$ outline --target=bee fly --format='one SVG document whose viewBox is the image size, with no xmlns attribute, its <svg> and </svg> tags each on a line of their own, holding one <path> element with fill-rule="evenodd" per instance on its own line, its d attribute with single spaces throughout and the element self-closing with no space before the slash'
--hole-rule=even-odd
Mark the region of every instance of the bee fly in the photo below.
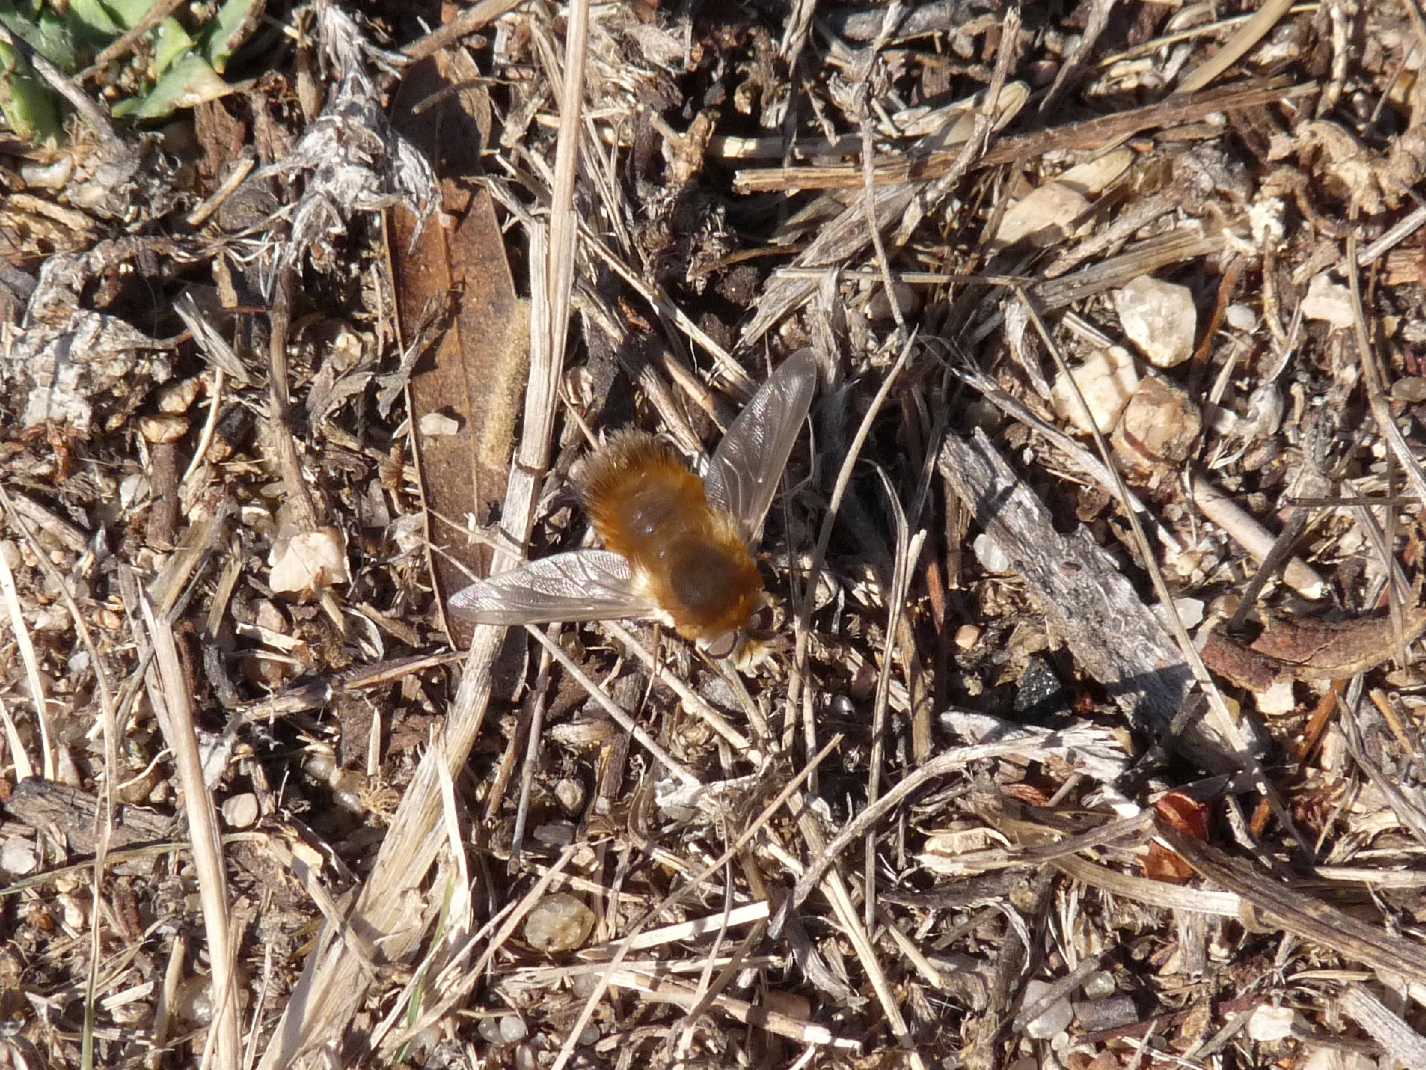
<svg viewBox="0 0 1426 1070">
<path fill-rule="evenodd" d="M 700 479 L 664 441 L 644 432 L 626 430 L 613 434 L 588 462 L 578 497 L 605 549 L 567 552 L 536 560 L 468 586 L 452 597 L 451 610 L 477 623 L 506 625 L 630 618 L 658 619 L 719 658 L 732 652 L 739 632 L 762 603 L 763 582 L 751 552 L 814 394 L 817 368 L 809 350 L 788 358 L 767 380 L 728 429 Z"/>
</svg>

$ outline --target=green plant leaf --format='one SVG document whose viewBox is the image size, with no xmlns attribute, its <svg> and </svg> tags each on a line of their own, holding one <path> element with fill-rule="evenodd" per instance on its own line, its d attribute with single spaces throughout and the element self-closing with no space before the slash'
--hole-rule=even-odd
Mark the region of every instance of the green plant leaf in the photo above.
<svg viewBox="0 0 1426 1070">
<path fill-rule="evenodd" d="M 251 35 L 265 7 L 265 0 L 225 0 L 212 20 L 201 35 L 203 52 L 215 70 L 222 73 L 232 55 Z"/>
<path fill-rule="evenodd" d="M 0 43 L 0 111 L 17 137 L 32 144 L 48 143 L 56 144 L 61 140 L 63 129 L 57 100 L 46 84 L 37 76 L 19 53 L 8 44 Z"/>
<path fill-rule="evenodd" d="M 144 95 L 119 102 L 113 109 L 114 116 L 138 119 L 154 119 L 164 117 L 179 109 L 191 108 L 201 103 L 227 95 L 233 90 L 212 68 L 202 56 L 190 51 L 177 60 L 158 80 L 151 91 Z"/>
<path fill-rule="evenodd" d="M 11 0 L 0 0 L 0 24 L 46 59 L 64 71 L 74 71 L 81 64 L 70 24 L 50 7 L 37 2 L 17 4 Z"/>
<path fill-rule="evenodd" d="M 181 55 L 192 50 L 195 43 L 193 39 L 176 19 L 168 18 L 161 23 L 158 29 L 154 46 L 154 54 L 153 69 L 156 76 L 161 77 Z"/>
<path fill-rule="evenodd" d="M 118 36 L 137 25 L 159 0 L 70 0 L 69 9 L 70 19 L 93 35 L 101 37 L 113 37 Z"/>
</svg>

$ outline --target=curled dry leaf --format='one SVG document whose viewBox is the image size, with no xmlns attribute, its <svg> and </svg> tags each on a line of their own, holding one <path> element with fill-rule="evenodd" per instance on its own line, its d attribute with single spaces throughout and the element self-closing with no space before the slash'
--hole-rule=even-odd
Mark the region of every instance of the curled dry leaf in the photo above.
<svg viewBox="0 0 1426 1070">
<path fill-rule="evenodd" d="M 271 571 L 268 582 L 274 593 L 294 594 L 306 599 L 329 587 L 349 581 L 345 538 L 339 528 L 328 526 L 278 539 L 273 546 L 269 560 Z"/>
<path fill-rule="evenodd" d="M 1155 812 L 1158 819 L 1169 824 L 1184 835 L 1206 841 L 1208 833 L 1207 808 L 1182 792 L 1173 791 L 1166 794 L 1155 803 Z M 1189 864 L 1177 854 L 1155 842 L 1151 842 L 1143 864 L 1144 875 L 1151 879 L 1181 884 L 1191 879 L 1195 872 Z"/>
<path fill-rule="evenodd" d="M 1398 651 L 1393 623 L 1389 614 L 1383 613 L 1342 621 L 1271 619 L 1262 635 L 1246 646 L 1216 631 L 1207 638 L 1201 652 L 1208 667 L 1235 685 L 1257 692 L 1266 691 L 1282 680 L 1325 680 L 1346 679 L 1384 663 Z M 1426 605 L 1415 605 L 1404 610 L 1401 640 L 1409 645 L 1426 630 Z"/>
</svg>

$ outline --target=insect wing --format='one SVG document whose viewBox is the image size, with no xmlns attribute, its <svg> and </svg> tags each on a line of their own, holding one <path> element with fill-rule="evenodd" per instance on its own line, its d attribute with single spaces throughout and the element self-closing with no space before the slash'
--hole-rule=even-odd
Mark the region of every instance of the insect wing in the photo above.
<svg viewBox="0 0 1426 1070">
<path fill-rule="evenodd" d="M 817 380 L 816 363 L 810 350 L 802 350 L 786 360 L 767 380 L 733 422 L 710 461 L 705 480 L 710 503 L 733 514 L 749 544 L 756 541 L 794 443 L 809 410 Z"/>
<path fill-rule="evenodd" d="M 476 623 L 509 625 L 645 617 L 657 611 L 654 603 L 635 589 L 633 572 L 624 557 L 608 551 L 583 550 L 548 556 L 475 583 L 454 594 L 449 603 L 450 610 Z"/>
</svg>

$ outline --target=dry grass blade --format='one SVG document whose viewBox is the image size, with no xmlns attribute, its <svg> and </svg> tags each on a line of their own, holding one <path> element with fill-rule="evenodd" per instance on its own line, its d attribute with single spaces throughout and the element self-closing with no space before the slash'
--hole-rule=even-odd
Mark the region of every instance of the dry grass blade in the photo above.
<svg viewBox="0 0 1426 1070">
<path fill-rule="evenodd" d="M 375 932 L 394 936 L 383 950 L 398 961 L 416 946 L 425 930 L 425 920 L 410 917 L 410 895 L 419 886 L 442 841 L 436 825 L 440 810 L 438 763 L 449 769 L 462 765 L 482 727 L 490 697 L 492 670 L 506 630 L 498 627 L 477 628 L 450 718 L 445 747 L 429 751 L 402 801 L 373 870 L 355 904 L 353 915 Z M 540 231 L 532 232 L 532 347 L 522 435 L 503 513 L 512 544 L 523 545 L 529 537 L 536 496 L 536 475 L 546 467 L 560 380 L 565 324 L 555 322 L 556 309 L 568 309 L 573 265 L 573 221 L 567 201 L 573 187 L 566 185 L 564 209 L 557 204 L 566 252 L 545 246 Z M 312 956 L 260 1066 L 267 1070 L 285 1066 L 319 1039 L 345 1027 L 365 992 L 356 958 L 330 928 Z M 571 62 L 582 63 L 583 40 L 570 37 Z M 495 570 L 513 564 L 511 554 L 496 554 Z M 565 281 L 563 291 L 555 285 L 556 274 Z M 573 160 L 566 167 L 572 183 Z M 577 124 L 579 97 L 573 104 Z"/>
<path fill-rule="evenodd" d="M 857 1041 L 838 1037 L 825 1026 L 798 1020 L 779 1012 L 754 1006 L 742 1000 L 716 994 L 711 997 L 711 1005 L 736 1020 L 803 1043 L 850 1051 L 859 1051 L 861 1046 Z M 609 975 L 611 984 L 643 993 L 646 998 L 673 1003 L 687 1010 L 693 1009 L 699 1002 L 698 992 L 692 987 L 668 978 L 657 978 L 628 969 L 619 969 Z"/>
<path fill-rule="evenodd" d="M 912 538 L 904 510 L 889 479 L 884 472 L 879 470 L 884 491 L 891 506 L 895 525 L 896 544 L 892 578 L 888 600 L 887 637 L 895 635 L 905 607 L 911 570 L 920 556 L 926 533 L 918 532 Z M 879 670 L 874 700 L 872 730 L 873 738 L 867 795 L 868 805 L 874 805 L 879 797 L 886 721 L 893 661 L 889 642 Z M 874 835 L 869 831 L 865 846 L 864 887 L 864 923 L 868 931 L 874 927 L 876 910 L 876 847 Z"/>
<path fill-rule="evenodd" d="M 1345 1014 L 1352 1018 L 1396 1060 L 1407 1067 L 1426 1066 L 1426 1039 L 1360 984 L 1349 984 L 1341 996 L 1340 1005 Z"/>
<path fill-rule="evenodd" d="M 629 928 L 609 962 L 608 968 L 586 1000 L 579 1016 L 571 1026 L 552 1070 L 561 1070 L 569 1061 L 580 1033 L 609 984 L 614 973 L 629 953 L 631 944 L 651 921 L 699 887 L 708 877 L 717 872 L 749 842 L 762 833 L 764 826 L 778 810 L 794 798 L 819 765 L 840 745 L 842 737 L 837 735 L 825 745 L 748 825 L 720 856 L 697 872 L 691 879 L 668 894 Z"/>
<path fill-rule="evenodd" d="M 156 712 L 179 774 L 207 936 L 212 992 L 213 1019 L 218 1065 L 226 1070 L 238 1070 L 240 1064 L 237 975 L 230 936 L 227 886 L 216 809 L 204 778 L 204 764 L 194 727 L 192 707 L 170 624 L 156 613 L 146 593 L 140 590 L 139 605 L 154 650 L 156 666 L 161 683 L 162 706 Z"/>
<path fill-rule="evenodd" d="M 1388 933 L 1384 927 L 1371 925 L 1309 896 L 1289 882 L 1182 833 L 1160 821 L 1157 832 L 1173 850 L 1185 859 L 1201 876 L 1237 894 L 1264 921 L 1306 941 L 1333 949 L 1345 958 L 1391 974 L 1397 974 L 1417 984 L 1426 983 L 1426 954 L 1415 941 Z"/>
<path fill-rule="evenodd" d="M 1292 6 L 1294 0 L 1268 0 L 1254 14 L 1212 57 L 1183 78 L 1177 90 L 1178 94 L 1188 94 L 1200 90 L 1234 65 L 1285 16 Z"/>
<path fill-rule="evenodd" d="M 45 688 L 40 675 L 35 650 L 19 599 L 14 577 L 4 553 L 0 551 L 0 595 L 4 600 L 15 641 L 23 664 L 31 702 L 38 726 L 41 751 L 41 765 L 45 780 L 55 780 L 55 757 Z M 25 747 L 19 746 L 16 751 L 23 752 Z"/>
</svg>

